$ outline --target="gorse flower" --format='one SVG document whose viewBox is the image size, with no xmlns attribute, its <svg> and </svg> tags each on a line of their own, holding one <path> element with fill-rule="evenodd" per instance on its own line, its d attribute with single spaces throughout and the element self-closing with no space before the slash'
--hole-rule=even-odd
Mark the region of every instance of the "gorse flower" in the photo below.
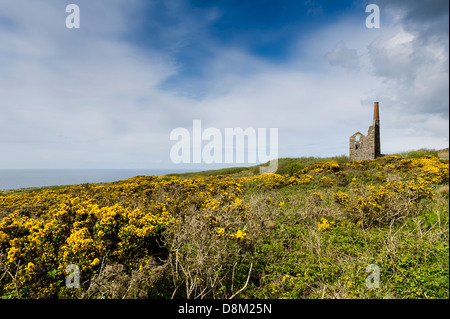
<svg viewBox="0 0 450 319">
<path fill-rule="evenodd" d="M 66 289 L 64 285 L 65 267 L 70 264 L 78 265 L 85 279 L 90 279 L 100 270 L 101 264 L 110 265 L 118 262 L 130 273 L 138 263 L 138 269 L 144 274 L 147 268 L 142 266 L 158 248 L 155 239 L 159 239 L 163 233 L 170 235 L 182 221 L 179 217 L 189 210 L 203 210 L 201 222 L 216 228 L 215 235 L 225 238 L 226 233 L 234 229 L 233 238 L 242 239 L 247 236 L 246 229 L 238 228 L 240 224 L 231 225 L 223 221 L 222 214 L 232 214 L 237 221 L 246 220 L 248 205 L 241 197 L 244 190 L 243 185 L 235 179 L 228 176 L 185 179 L 173 177 L 138 176 L 127 180 L 100 185 L 72 186 L 59 190 L 46 190 L 15 195 L 0 196 L 0 213 L 6 210 L 10 211 L 0 222 L 0 252 L 5 251 L 5 265 L 12 274 L 17 272 L 18 280 L 6 282 L 0 289 L 0 294 L 6 291 L 15 291 L 18 281 L 28 297 L 72 297 L 73 293 Z M 151 287 L 152 281 L 144 280 Z"/>
<path fill-rule="evenodd" d="M 318 224 L 318 229 L 319 231 L 323 231 L 335 228 L 336 227 L 336 223 L 333 221 L 329 222 L 327 219 L 323 218 L 321 218 L 319 223 Z"/>
<path fill-rule="evenodd" d="M 333 196 L 336 202 L 344 206 L 348 205 L 349 201 L 349 195 L 341 191 L 338 192 L 333 195 Z"/>
<path fill-rule="evenodd" d="M 321 186 L 326 187 L 331 187 L 334 183 L 335 185 L 335 180 L 326 176 L 323 176 L 323 177 L 319 179 L 319 182 Z"/>
<path fill-rule="evenodd" d="M 218 237 L 219 235 L 219 237 L 224 235 L 225 233 L 225 228 L 223 227 L 219 227 L 216 229 L 217 235 Z"/>
<path fill-rule="evenodd" d="M 263 174 L 250 177 L 244 177 L 240 178 L 240 182 L 244 184 L 255 184 L 259 186 L 257 187 L 268 189 L 275 189 L 287 186 L 300 185 L 307 184 L 313 181 L 313 176 L 306 174 L 295 174 L 294 176 L 275 174 Z"/>
<path fill-rule="evenodd" d="M 238 239 L 242 239 L 246 237 L 247 235 L 248 234 L 244 231 L 246 230 L 245 228 L 242 230 L 239 229 L 235 234 L 231 234 L 230 237 L 233 238 Z"/>
<path fill-rule="evenodd" d="M 180 229 L 188 229 L 202 238 L 202 245 L 218 246 L 242 252 L 249 252 L 255 242 L 272 232 L 281 232 L 293 225 L 283 224 L 290 214 L 298 210 L 325 216 L 312 225 L 312 230 L 318 230 L 318 236 L 334 236 L 343 223 L 364 228 L 376 226 L 388 226 L 418 212 L 424 203 L 435 196 L 433 190 L 439 185 L 448 183 L 448 162 L 432 156 L 410 159 L 393 156 L 387 156 L 376 160 L 360 161 L 339 164 L 335 161 L 324 161 L 307 166 L 291 174 L 223 175 L 208 177 L 181 178 L 174 176 L 137 176 L 126 180 L 111 183 L 70 186 L 55 190 L 43 190 L 0 196 L 0 295 L 27 298 L 79 298 L 108 265 L 122 265 L 122 278 L 136 276 L 147 292 L 153 287 L 161 274 L 152 273 L 151 266 L 159 267 L 160 260 L 184 260 L 189 266 L 196 254 L 204 253 L 203 247 L 195 247 L 189 242 L 169 246 L 166 240 L 176 238 Z M 81 270 L 83 287 L 78 292 L 65 288 L 66 266 L 75 263 Z M 279 282 L 300 284 L 307 276 L 280 275 L 295 272 L 284 271 L 276 278 Z M 211 283 L 196 272 L 190 277 L 201 283 Z M 255 221 L 255 214 L 267 209 L 263 218 Z M 206 260 L 212 260 L 219 255 L 201 255 Z M 175 274 L 177 281 L 190 276 Z M 234 275 L 243 272 L 236 267 Z M 256 207 L 254 199 L 261 198 Z M 277 226 L 267 226 L 267 221 Z M 279 192 L 274 190 L 286 188 Z"/>
</svg>

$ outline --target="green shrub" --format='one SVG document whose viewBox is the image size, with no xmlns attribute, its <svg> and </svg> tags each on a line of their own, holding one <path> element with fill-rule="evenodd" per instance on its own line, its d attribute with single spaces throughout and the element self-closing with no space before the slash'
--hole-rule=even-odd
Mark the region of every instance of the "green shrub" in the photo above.
<svg viewBox="0 0 450 319">
<path fill-rule="evenodd" d="M 292 175 L 298 172 L 304 168 L 305 168 L 305 164 L 299 162 L 293 161 L 287 161 L 285 162 L 284 162 L 278 167 L 277 174 L 283 175 L 286 174 L 293 176 Z"/>
</svg>

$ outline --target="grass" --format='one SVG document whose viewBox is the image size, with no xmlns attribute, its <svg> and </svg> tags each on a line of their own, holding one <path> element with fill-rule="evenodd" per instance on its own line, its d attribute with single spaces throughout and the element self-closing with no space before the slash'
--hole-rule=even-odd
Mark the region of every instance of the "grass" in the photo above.
<svg viewBox="0 0 450 319">
<path fill-rule="evenodd" d="M 242 172 L 251 170 L 253 167 L 252 168 L 246 167 L 234 167 L 230 168 L 226 168 L 213 170 L 209 170 L 197 172 L 177 173 L 168 174 L 167 176 L 187 177 L 204 176 L 214 176 L 223 175 L 236 174 Z"/>
<path fill-rule="evenodd" d="M 287 174 L 291 175 L 309 165 L 315 164 L 317 162 L 334 160 L 339 163 L 349 163 L 349 158 L 345 155 L 339 155 L 341 156 L 326 157 L 322 158 L 316 157 L 283 158 L 278 159 L 278 168 L 276 172 L 278 174 Z M 167 176 L 187 177 L 204 176 L 209 176 L 228 175 L 233 174 L 243 176 L 258 174 L 261 166 L 268 166 L 269 162 L 247 167 L 236 167 L 219 169 L 196 172 L 178 173 L 168 174 Z"/>
<path fill-rule="evenodd" d="M 274 212 L 268 216 L 275 226 L 265 238 L 257 249 L 259 278 L 246 293 L 247 298 L 448 298 L 448 194 L 433 201 L 423 202 L 420 213 L 401 224 L 363 229 L 350 222 L 344 226 L 319 232 L 317 224 L 321 217 L 331 221 L 343 221 L 342 212 L 334 206 L 330 199 L 331 190 L 323 193 L 324 201 L 319 204 L 311 202 L 310 196 L 315 190 L 306 191 L 297 188 L 275 190 L 249 195 L 254 207 L 264 206 L 265 198 L 271 198 L 274 204 L 258 210 Z M 368 289 L 365 283 L 368 275 L 366 267 L 373 264 L 380 268 L 380 289 Z"/>
<path fill-rule="evenodd" d="M 57 186 L 53 186 L 33 187 L 22 188 L 16 189 L 0 190 L 0 196 L 5 195 L 16 195 L 23 194 L 31 192 L 38 192 L 46 190 L 59 190 L 64 189 L 70 186 L 71 185 L 59 185 Z"/>
<path fill-rule="evenodd" d="M 278 168 L 276 172 L 278 174 L 287 174 L 291 175 L 309 165 L 312 165 L 318 162 L 329 161 L 333 160 L 340 164 L 350 162 L 348 155 L 338 155 L 340 156 L 324 157 L 314 157 L 282 158 L 278 159 Z M 198 172 L 178 173 L 168 174 L 168 176 L 186 177 L 205 176 L 213 176 L 222 175 L 237 174 L 245 176 L 255 174 L 259 174 L 259 168 L 262 166 L 268 166 L 269 162 L 266 163 L 247 167 L 236 167 L 202 171 Z M 399 156 L 407 158 L 419 158 L 426 155 L 430 155 L 443 158 L 448 158 L 448 149 L 438 150 L 423 148 L 422 149 L 399 152 L 391 155 Z"/>
<path fill-rule="evenodd" d="M 0 294 L 5 298 L 55 297 L 76 298 L 247 298 L 449 298 L 449 209 L 448 160 L 438 159 L 433 152 L 421 150 L 375 160 L 350 162 L 346 156 L 327 158 L 285 158 L 279 160 L 278 175 L 258 176 L 259 166 L 217 170 L 163 177 L 138 177 L 120 182 L 27 190 L 0 195 L 0 214 L 4 219 L 0 224 Z M 143 240 L 132 231 L 141 224 L 127 224 L 120 211 L 131 216 L 135 214 L 154 215 L 149 221 L 169 215 L 177 222 L 161 221 L 150 237 Z M 64 289 L 64 255 L 58 255 L 61 249 L 84 265 L 82 286 L 78 291 Z M 85 225 L 89 233 L 79 241 L 92 244 L 93 249 L 82 251 L 82 256 L 70 248 L 68 237 L 74 240 L 78 225 Z M 42 224 L 48 231 L 46 237 L 32 237 L 35 228 Z M 52 257 L 46 249 L 54 244 L 53 237 L 59 241 Z M 30 261 L 41 269 L 30 271 Z M 15 220 L 6 221 L 12 212 L 17 216 Z M 109 237 L 103 241 L 100 231 Z M 38 277 L 40 285 L 30 280 Z M 43 240 L 49 240 L 49 245 L 42 245 Z M 147 228 L 140 228 L 142 235 Z M 120 240 L 126 235 L 127 241 Z"/>
</svg>

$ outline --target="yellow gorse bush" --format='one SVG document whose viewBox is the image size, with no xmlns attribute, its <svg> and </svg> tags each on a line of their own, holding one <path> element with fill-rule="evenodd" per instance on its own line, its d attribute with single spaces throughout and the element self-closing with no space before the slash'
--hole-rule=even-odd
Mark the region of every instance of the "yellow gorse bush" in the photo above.
<svg viewBox="0 0 450 319">
<path fill-rule="evenodd" d="M 73 292 L 66 289 L 64 282 L 66 265 L 75 264 L 82 269 L 82 281 L 87 281 L 99 271 L 102 265 L 120 263 L 129 271 L 137 268 L 145 272 L 145 264 L 152 254 L 162 250 L 157 241 L 164 231 L 170 234 L 174 225 L 180 222 L 179 218 L 191 210 L 203 209 L 206 223 L 217 225 L 221 214 L 236 212 L 240 217 L 245 219 L 246 204 L 240 197 L 244 188 L 237 180 L 227 177 L 182 179 L 175 177 L 138 176 L 127 180 L 103 185 L 88 185 L 68 187 L 58 191 L 48 190 L 27 193 L 19 195 L 0 196 L 0 211 L 3 217 L 0 223 L 0 261 L 9 273 L 17 273 L 17 278 L 6 282 L 0 286 L 0 295 L 16 292 L 22 297 L 71 297 Z M 245 237 L 242 230 L 235 230 L 235 238 Z"/>
<path fill-rule="evenodd" d="M 333 196 L 336 202 L 344 206 L 347 206 L 349 203 L 349 196 L 348 194 L 341 191 L 338 192 L 333 195 Z"/>
<path fill-rule="evenodd" d="M 321 218 L 319 223 L 318 221 L 318 229 L 319 231 L 323 231 L 335 228 L 336 227 L 336 223 L 333 221 L 329 222 L 326 218 Z"/>
<path fill-rule="evenodd" d="M 42 190 L 21 194 L 0 196 L 0 295 L 29 298 L 71 298 L 84 296 L 100 273 L 110 265 L 121 265 L 125 274 L 140 277 L 139 284 L 146 289 L 153 289 L 157 275 L 152 273 L 150 261 L 161 267 L 155 260 L 169 260 L 178 272 L 187 269 L 199 255 L 204 257 L 202 269 L 191 274 L 173 273 L 175 284 L 182 286 L 190 280 L 199 287 L 218 276 L 206 262 L 225 257 L 231 267 L 243 260 L 242 254 L 247 254 L 253 246 L 253 242 L 261 233 L 252 228 L 264 222 L 251 220 L 252 207 L 244 195 L 246 191 L 267 192 L 274 198 L 264 195 L 264 204 L 278 211 L 287 211 L 301 207 L 295 201 L 284 203 L 284 198 L 276 198 L 272 190 L 284 187 L 308 194 L 308 207 L 323 209 L 325 204 L 330 205 L 349 221 L 357 222 L 363 227 L 390 225 L 414 213 L 424 201 L 434 196 L 433 188 L 438 184 L 448 183 L 448 162 L 431 156 L 414 159 L 388 156 L 380 159 L 339 164 L 334 161 L 325 161 L 308 166 L 291 175 L 265 174 L 242 177 L 225 176 L 182 178 L 171 176 L 139 176 L 122 181 L 104 184 L 90 184 L 67 187 L 57 190 Z M 65 287 L 66 266 L 74 263 L 80 267 L 82 288 L 74 291 Z M 317 223 L 317 228 L 325 237 L 333 232 L 323 232 L 339 227 L 336 222 L 321 218 Z M 376 186 L 364 181 L 370 170 L 376 171 Z M 234 271 L 216 263 L 215 271 L 230 275 Z M 225 285 L 216 287 L 214 293 L 227 297 Z M 184 237 L 177 237 L 187 222 L 192 232 L 184 231 Z M 199 236 L 197 247 L 184 239 Z M 393 172 L 400 178 L 393 180 L 386 177 Z"/>
<path fill-rule="evenodd" d="M 422 199 L 431 198 L 434 194 L 432 190 L 432 184 L 430 181 L 420 177 L 407 181 L 403 181 L 389 182 L 384 185 L 374 186 L 360 186 L 353 182 L 352 185 L 353 193 L 349 196 L 339 195 L 335 194 L 336 200 L 347 207 L 350 219 L 359 220 L 366 225 L 386 225 L 394 221 L 398 221 L 402 220 L 417 209 L 417 205 Z"/>
<path fill-rule="evenodd" d="M 231 238 L 240 239 L 244 239 L 247 235 L 245 227 L 243 230 L 240 230 L 240 229 L 235 233 L 230 235 Z"/>
<path fill-rule="evenodd" d="M 323 177 L 319 179 L 319 182 L 322 187 L 331 187 L 334 183 L 335 185 L 335 180 L 329 177 L 325 176 L 323 176 Z"/>
<path fill-rule="evenodd" d="M 249 177 L 244 177 L 240 178 L 240 182 L 247 185 L 252 184 L 256 184 L 260 188 L 271 189 L 275 189 L 287 186 L 308 184 L 314 180 L 313 176 L 306 174 L 295 174 L 294 176 L 275 174 L 262 174 L 258 175 Z"/>
<path fill-rule="evenodd" d="M 331 173 L 339 171 L 341 169 L 340 165 L 335 161 L 333 160 L 331 161 L 323 161 L 312 165 L 307 168 L 306 168 L 302 171 L 309 172 L 313 172 L 320 173 L 324 172 Z"/>
</svg>

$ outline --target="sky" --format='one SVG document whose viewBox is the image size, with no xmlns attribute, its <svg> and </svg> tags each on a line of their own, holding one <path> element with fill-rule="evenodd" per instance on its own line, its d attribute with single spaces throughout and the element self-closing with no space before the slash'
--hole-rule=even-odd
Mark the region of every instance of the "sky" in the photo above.
<svg viewBox="0 0 450 319">
<path fill-rule="evenodd" d="M 0 0 L 0 169 L 45 168 L 118 168 L 122 169 L 155 168 L 205 169 L 252 164 L 198 163 L 175 163 L 169 154 L 177 141 L 170 139 L 171 132 L 178 127 L 193 132 L 193 120 L 201 120 L 202 129 L 215 128 L 224 134 L 226 128 L 276 128 L 278 132 L 278 157 L 327 156 L 348 155 L 349 136 L 359 131 L 365 135 L 372 122 L 374 101 L 380 104 L 381 152 L 386 154 L 423 148 L 441 149 L 449 146 L 449 2 L 445 0 L 350 0 L 336 1 L 314 0 L 169 0 Z M 80 8 L 80 28 L 66 28 L 66 7 L 74 3 Z M 368 28 L 366 7 L 375 3 L 380 10 L 380 28 Z M 207 140 L 197 147 L 203 148 Z"/>
</svg>

